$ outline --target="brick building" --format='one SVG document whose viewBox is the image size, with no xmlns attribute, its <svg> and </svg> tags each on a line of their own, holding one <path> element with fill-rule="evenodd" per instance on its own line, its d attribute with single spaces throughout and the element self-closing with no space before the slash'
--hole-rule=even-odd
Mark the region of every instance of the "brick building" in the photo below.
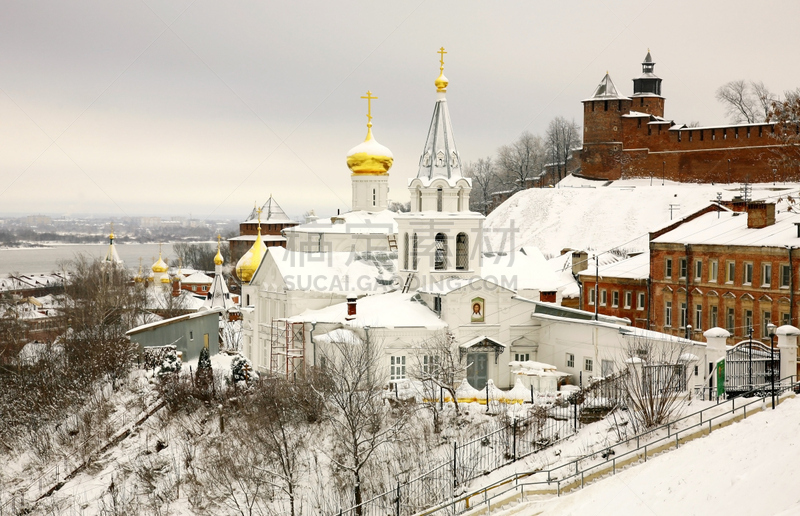
<svg viewBox="0 0 800 516">
<path fill-rule="evenodd" d="M 230 253 L 230 262 L 236 264 L 239 260 L 253 245 L 256 239 L 260 219 L 262 239 L 266 247 L 286 247 L 287 240 L 282 234 L 283 229 L 295 226 L 299 224 L 288 217 L 271 195 L 267 202 L 259 209 L 254 207 L 247 220 L 240 223 L 240 235 L 229 239 Z"/>
<path fill-rule="evenodd" d="M 649 304 L 649 283 L 650 261 L 648 253 L 642 253 L 627 259 L 599 266 L 596 271 L 594 265 L 579 273 L 580 282 L 585 287 L 581 289 L 581 309 L 592 311 L 596 309 L 598 313 L 629 319 L 632 326 L 647 329 L 650 317 Z"/>
<path fill-rule="evenodd" d="M 652 303 L 652 329 L 681 336 L 691 333 L 695 337 L 700 337 L 701 331 L 713 327 L 723 327 L 731 333 L 730 344 L 748 338 L 748 330 L 752 326 L 754 338 L 767 340 L 767 323 L 779 325 L 797 323 L 797 304 L 800 287 L 797 283 L 800 252 L 800 215 L 786 210 L 776 213 L 776 205 L 753 201 L 747 205 L 745 212 L 723 211 L 707 213 L 684 222 L 650 240 L 650 267 Z"/>
<path fill-rule="evenodd" d="M 796 179 L 800 176 L 796 168 L 787 168 L 774 162 L 775 152 L 782 148 L 772 136 L 775 131 L 775 124 L 764 123 L 699 127 L 689 127 L 664 118 L 666 98 L 661 95 L 661 80 L 654 72 L 654 64 L 649 51 L 642 65 L 642 74 L 633 80 L 633 96 L 621 95 L 607 73 L 591 97 L 582 101 L 584 109 L 584 127 L 581 175 L 591 178 L 612 180 L 635 177 L 659 177 L 682 182 L 768 182 Z"/>
</svg>

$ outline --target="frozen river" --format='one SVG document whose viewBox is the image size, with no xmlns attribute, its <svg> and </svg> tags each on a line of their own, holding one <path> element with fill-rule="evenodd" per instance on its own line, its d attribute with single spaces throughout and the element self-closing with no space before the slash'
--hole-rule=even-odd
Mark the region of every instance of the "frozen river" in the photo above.
<svg viewBox="0 0 800 516">
<path fill-rule="evenodd" d="M 84 254 L 90 257 L 104 257 L 108 248 L 107 244 L 74 244 L 56 245 L 40 248 L 24 248 L 0 249 L 0 277 L 12 273 L 28 274 L 37 273 L 46 273 L 61 270 L 59 264 L 73 259 L 80 254 Z M 147 270 L 157 258 L 159 253 L 159 244 L 155 243 L 142 244 L 136 243 L 126 244 L 116 243 L 116 247 L 120 257 L 130 269 L 137 271 L 141 257 L 143 269 Z M 175 256 L 172 244 L 162 244 L 162 255 L 166 262 Z"/>
</svg>

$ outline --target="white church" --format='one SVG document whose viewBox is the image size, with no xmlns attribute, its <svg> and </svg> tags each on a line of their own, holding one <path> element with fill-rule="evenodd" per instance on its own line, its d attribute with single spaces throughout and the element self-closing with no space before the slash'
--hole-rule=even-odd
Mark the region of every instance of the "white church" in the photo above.
<svg viewBox="0 0 800 516">
<path fill-rule="evenodd" d="M 562 281 L 536 248 L 523 248 L 507 254 L 482 252 L 484 215 L 469 210 L 471 180 L 463 175 L 463 163 L 456 145 L 447 102 L 442 48 L 433 114 L 415 176 L 409 179 L 410 213 L 388 211 L 388 175 L 394 159 L 390 150 L 376 141 L 372 135 L 371 95 L 368 91 L 367 139 L 347 153 L 347 164 L 352 173 L 352 211 L 327 219 L 319 219 L 284 230 L 288 248 L 269 247 L 257 263 L 247 264 L 255 271 L 242 286 L 243 351 L 260 370 L 289 376 L 303 373 L 309 367 L 322 367 L 322 354 L 332 342 L 371 338 L 382 347 L 387 376 L 393 383 L 407 378 L 412 364 L 424 355 L 429 344 L 446 336 L 467 368 L 466 378 L 473 388 L 483 389 L 489 380 L 502 390 L 514 386 L 521 362 L 550 364 L 571 384 L 611 373 L 621 350 L 633 339 L 663 340 L 685 348 L 697 363 L 713 361 L 719 352 L 704 344 L 632 327 L 627 319 L 600 316 L 560 306 Z M 705 381 L 701 372 L 686 382 L 701 384 Z M 704 371 L 706 366 L 695 368 L 687 364 L 687 371 Z"/>
</svg>

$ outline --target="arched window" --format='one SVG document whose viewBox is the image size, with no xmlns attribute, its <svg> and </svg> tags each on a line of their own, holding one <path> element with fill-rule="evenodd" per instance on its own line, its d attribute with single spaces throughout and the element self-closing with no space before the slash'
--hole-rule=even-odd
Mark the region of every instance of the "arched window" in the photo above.
<svg viewBox="0 0 800 516">
<path fill-rule="evenodd" d="M 405 233 L 403 243 L 404 248 L 403 269 L 408 271 L 409 261 L 409 237 L 408 233 Z"/>
<path fill-rule="evenodd" d="M 417 189 L 417 202 L 418 208 L 417 206 L 417 211 L 420 212 L 422 211 L 422 194 L 420 189 Z"/>
<path fill-rule="evenodd" d="M 416 233 L 413 234 L 412 253 L 412 269 L 417 271 L 418 265 L 418 237 Z"/>
<path fill-rule="evenodd" d="M 442 213 L 443 209 L 443 189 L 438 187 L 437 192 L 437 211 Z"/>
<path fill-rule="evenodd" d="M 435 270 L 447 270 L 447 239 L 446 235 L 442 233 L 438 233 L 435 238 L 435 253 L 434 260 Z"/>
<path fill-rule="evenodd" d="M 437 153 L 436 160 L 436 165 L 437 167 L 441 167 L 445 166 L 445 157 L 444 152 L 440 151 Z"/>
<path fill-rule="evenodd" d="M 467 234 L 463 233 L 459 233 L 456 238 L 456 270 L 467 270 L 469 267 L 468 240 Z"/>
<path fill-rule="evenodd" d="M 458 190 L 458 212 L 463 211 L 463 188 Z"/>
</svg>

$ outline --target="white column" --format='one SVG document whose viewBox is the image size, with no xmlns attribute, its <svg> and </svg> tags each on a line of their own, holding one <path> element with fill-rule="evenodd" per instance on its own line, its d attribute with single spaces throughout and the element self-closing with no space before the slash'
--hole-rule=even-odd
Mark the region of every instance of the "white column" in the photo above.
<svg viewBox="0 0 800 516">
<path fill-rule="evenodd" d="M 797 370 L 797 339 L 800 334 L 800 329 L 790 325 L 785 325 L 777 328 L 776 333 L 778 342 L 777 345 L 780 351 L 780 376 L 784 378 L 795 375 Z M 797 381 L 796 376 L 793 381 Z"/>
<path fill-rule="evenodd" d="M 720 359 L 725 358 L 727 341 L 730 336 L 729 332 L 722 328 L 716 327 L 703 332 L 707 343 L 706 354 L 706 359 L 703 365 L 703 377 L 709 373 L 709 364 L 716 365 Z M 713 386 L 716 391 L 717 386 L 717 376 L 715 372 L 713 379 Z"/>
</svg>

